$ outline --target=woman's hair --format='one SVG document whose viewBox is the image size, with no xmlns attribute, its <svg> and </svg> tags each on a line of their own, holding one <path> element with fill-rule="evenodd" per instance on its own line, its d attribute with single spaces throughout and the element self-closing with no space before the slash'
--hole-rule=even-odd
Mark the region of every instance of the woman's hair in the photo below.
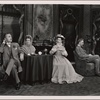
<svg viewBox="0 0 100 100">
<path fill-rule="evenodd" d="M 59 38 L 61 38 L 63 46 L 64 44 L 65 46 L 65 37 L 63 35 L 59 34 L 55 37 L 55 41 L 56 40 Z"/>
<path fill-rule="evenodd" d="M 56 39 L 59 38 L 63 39 L 62 40 L 66 38 L 62 35 L 61 34 L 57 34 Z"/>
<path fill-rule="evenodd" d="M 80 44 L 78 43 L 85 39 L 81 38 L 79 40 L 78 38 L 77 44 Z"/>
<path fill-rule="evenodd" d="M 32 41 L 33 40 L 31 35 L 26 35 L 25 38 L 25 42 L 26 40 L 26 39 L 30 39 Z"/>
</svg>

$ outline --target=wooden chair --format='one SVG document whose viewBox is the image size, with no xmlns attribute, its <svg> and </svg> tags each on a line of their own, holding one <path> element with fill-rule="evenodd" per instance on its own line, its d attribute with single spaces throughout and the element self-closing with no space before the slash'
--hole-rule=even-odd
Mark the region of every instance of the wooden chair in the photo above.
<svg viewBox="0 0 100 100">
<path fill-rule="evenodd" d="M 81 59 L 75 51 L 72 53 L 74 53 L 75 63 L 76 64 L 75 68 L 76 72 L 80 74 L 80 75 L 87 76 L 91 76 L 95 75 L 94 63 L 90 63 L 85 60 Z"/>
</svg>

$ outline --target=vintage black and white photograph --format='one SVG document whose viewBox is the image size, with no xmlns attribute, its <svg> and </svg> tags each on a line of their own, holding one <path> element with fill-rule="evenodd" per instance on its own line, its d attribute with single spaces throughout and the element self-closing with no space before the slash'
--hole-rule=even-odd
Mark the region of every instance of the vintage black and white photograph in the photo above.
<svg viewBox="0 0 100 100">
<path fill-rule="evenodd" d="M 0 4 L 0 96 L 67 96 L 100 96 L 100 4 L 69 4 L 65 3 L 57 4 L 51 4 L 47 3 L 47 4 L 42 3 L 36 4 L 32 2 L 32 4 L 14 4 L 16 3 L 10 4 Z"/>
</svg>

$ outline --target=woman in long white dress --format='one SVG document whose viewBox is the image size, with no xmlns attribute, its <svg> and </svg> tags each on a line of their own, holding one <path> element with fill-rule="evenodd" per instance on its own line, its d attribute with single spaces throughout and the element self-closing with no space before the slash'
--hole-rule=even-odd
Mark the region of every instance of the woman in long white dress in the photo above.
<svg viewBox="0 0 100 100">
<path fill-rule="evenodd" d="M 55 83 L 63 84 L 65 82 L 69 83 L 73 83 L 82 81 L 83 78 L 84 77 L 76 73 L 72 65 L 68 59 L 66 58 L 68 55 L 67 51 L 66 51 L 64 46 L 62 40 L 65 39 L 63 35 L 59 34 L 56 36 L 56 45 L 53 46 L 50 52 L 50 54 L 53 54 L 54 55 L 53 62 L 53 68 L 52 77 L 51 81 Z"/>
</svg>

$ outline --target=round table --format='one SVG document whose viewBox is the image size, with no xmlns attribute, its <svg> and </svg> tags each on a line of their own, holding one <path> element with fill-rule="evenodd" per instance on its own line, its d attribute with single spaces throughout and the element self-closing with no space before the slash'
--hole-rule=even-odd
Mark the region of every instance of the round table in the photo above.
<svg viewBox="0 0 100 100">
<path fill-rule="evenodd" d="M 51 55 L 37 55 L 33 56 L 25 56 L 24 61 L 22 61 L 23 73 L 22 71 L 21 79 L 23 82 L 27 82 L 31 83 L 38 82 L 42 82 L 46 81 L 46 82 L 50 80 L 52 76 L 52 72 L 53 62 L 53 56 Z"/>
</svg>

